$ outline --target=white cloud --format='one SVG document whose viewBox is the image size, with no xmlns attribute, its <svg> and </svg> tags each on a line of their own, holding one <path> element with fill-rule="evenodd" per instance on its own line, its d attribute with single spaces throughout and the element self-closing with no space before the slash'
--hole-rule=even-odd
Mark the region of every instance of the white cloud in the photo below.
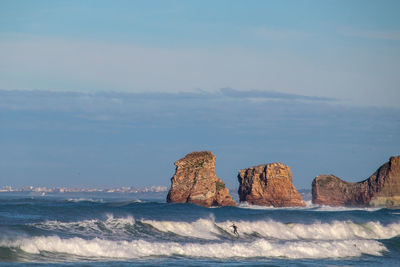
<svg viewBox="0 0 400 267">
<path fill-rule="evenodd" d="M 391 55 L 395 52 L 381 53 L 369 53 L 356 47 L 346 49 L 316 51 L 314 54 L 302 54 L 292 51 L 275 49 L 253 50 L 245 48 L 209 48 L 194 47 L 188 48 L 148 47 L 132 44 L 105 43 L 84 41 L 46 39 L 35 37 L 14 39 L 7 37 L 0 44 L 0 89 L 32 89 L 64 91 L 96 92 L 101 91 L 152 92 L 171 92 L 192 91 L 196 88 L 211 92 L 227 86 L 243 90 L 277 91 L 282 93 L 344 99 L 351 99 L 351 104 L 387 106 L 397 106 L 399 77 L 400 62 Z"/>
</svg>

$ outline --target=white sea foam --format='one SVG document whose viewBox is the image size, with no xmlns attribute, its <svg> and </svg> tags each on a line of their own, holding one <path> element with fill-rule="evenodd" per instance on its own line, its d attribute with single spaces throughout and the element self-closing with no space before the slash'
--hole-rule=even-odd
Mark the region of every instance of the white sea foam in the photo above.
<svg viewBox="0 0 400 267">
<path fill-rule="evenodd" d="M 135 223 L 135 219 L 131 216 L 116 218 L 111 214 L 107 214 L 106 219 L 104 220 L 97 220 L 97 219 L 77 221 L 73 222 L 48 221 L 41 223 L 37 223 L 33 225 L 36 227 L 45 230 L 59 231 L 63 231 L 72 234 L 97 234 L 110 233 L 116 235 L 123 235 L 125 232 L 127 226 L 133 226 Z"/>
<path fill-rule="evenodd" d="M 241 234 L 251 234 L 256 233 L 266 238 L 270 238 L 286 240 L 304 239 L 315 240 L 334 240 L 357 239 L 388 239 L 400 235 L 400 223 L 394 223 L 385 226 L 378 222 L 369 222 L 365 224 L 358 224 L 351 221 L 335 221 L 328 223 L 315 222 L 310 224 L 289 223 L 287 224 L 271 220 L 265 221 L 242 221 L 234 222 L 237 226 Z M 228 229 L 233 222 L 228 221 L 226 222 L 216 224 L 223 229 Z"/>
<path fill-rule="evenodd" d="M 95 202 L 104 203 L 104 200 L 102 199 L 85 198 L 84 198 L 70 198 L 66 200 L 69 202 Z"/>
<path fill-rule="evenodd" d="M 214 240 L 218 239 L 220 232 L 215 225 L 213 217 L 209 219 L 200 219 L 194 222 L 188 223 L 190 222 L 172 221 L 162 221 L 146 220 L 142 220 L 142 222 L 150 225 L 160 231 L 173 233 L 182 236 L 206 239 L 209 240 Z"/>
<path fill-rule="evenodd" d="M 171 232 L 183 236 L 201 238 L 211 240 L 219 238 L 222 233 L 219 229 L 232 234 L 231 226 L 234 222 L 237 226 L 241 235 L 246 235 L 257 234 L 262 237 L 271 239 L 292 240 L 304 239 L 313 240 L 335 240 L 358 239 L 388 239 L 400 235 L 400 223 L 395 223 L 387 225 L 383 225 L 378 222 L 370 222 L 363 224 L 358 224 L 351 221 L 335 221 L 328 223 L 315 222 L 310 224 L 289 223 L 287 224 L 273 220 L 259 221 L 228 221 L 219 223 L 215 223 L 212 218 L 209 219 L 200 219 L 194 222 L 152 221 L 142 221 L 151 225 L 158 230 L 165 232 Z"/>
<path fill-rule="evenodd" d="M 315 205 L 313 204 L 309 207 L 314 208 L 313 211 L 330 211 L 334 212 L 341 211 L 353 211 L 357 210 L 364 211 L 373 212 L 382 209 L 382 207 L 349 207 L 337 206 L 337 207 L 321 205 Z"/>
<path fill-rule="evenodd" d="M 252 205 L 246 202 L 242 202 L 237 206 L 240 208 L 246 209 L 267 210 L 303 210 L 324 211 L 330 211 L 334 212 L 339 211 L 352 211 L 356 210 L 373 212 L 382 209 L 381 207 L 349 207 L 337 206 L 337 207 L 321 205 L 312 204 L 311 200 L 307 201 L 305 201 L 306 205 L 307 206 L 301 207 L 280 207 L 266 206 Z"/>
<path fill-rule="evenodd" d="M 281 210 L 279 209 L 288 210 L 305 210 L 316 207 L 310 202 L 312 201 L 305 201 L 306 205 L 307 206 L 301 207 L 278 207 L 270 206 L 256 205 L 250 204 L 246 202 L 239 202 L 241 203 L 237 206 L 240 208 L 246 209 L 265 210 Z"/>
<path fill-rule="evenodd" d="M 205 239 L 206 240 L 219 240 L 229 232 L 233 237 L 231 225 L 234 223 L 237 225 L 241 238 L 255 234 L 267 239 L 292 240 L 339 240 L 362 239 L 389 239 L 400 235 L 400 222 L 384 225 L 379 222 L 370 222 L 361 224 L 350 221 L 315 222 L 307 224 L 301 223 L 284 223 L 273 220 L 245 221 L 235 221 L 215 222 L 214 217 L 204 219 L 199 219 L 193 222 L 173 221 L 139 220 L 143 223 L 147 224 L 162 232 L 175 234 L 184 237 Z M 45 230 L 62 231 L 72 234 L 84 234 L 100 236 L 111 234 L 116 237 L 126 237 L 131 235 L 127 230 L 127 226 L 133 226 L 137 222 L 132 216 L 117 218 L 109 214 L 105 220 L 86 220 L 74 222 L 70 222 L 48 221 L 43 223 L 35 224 L 34 226 Z"/>
<path fill-rule="evenodd" d="M 216 222 L 213 217 L 198 220 L 193 222 L 171 221 L 140 220 L 141 223 L 148 224 L 160 231 L 174 233 L 183 237 L 200 238 L 208 241 L 174 242 L 135 240 L 129 239 L 119 240 L 118 235 L 126 235 L 126 225 L 132 226 L 139 221 L 131 217 L 116 218 L 109 214 L 105 220 L 86 220 L 74 222 L 49 221 L 35 225 L 44 229 L 64 230 L 69 233 L 93 233 L 103 238 L 85 239 L 78 237 L 64 239 L 57 236 L 37 237 L 2 240 L 0 246 L 17 247 L 28 253 L 37 254 L 45 251 L 57 253 L 65 253 L 78 256 L 109 258 L 134 258 L 179 255 L 190 257 L 225 258 L 234 258 L 238 257 L 249 258 L 255 257 L 278 258 L 331 258 L 358 257 L 362 254 L 368 254 L 379 256 L 387 248 L 378 240 L 391 238 L 400 235 L 400 222 L 384 225 L 378 222 L 370 222 L 363 224 L 358 224 L 351 221 L 315 222 L 309 224 L 295 223 L 287 224 L 272 220 L 248 221 L 234 221 Z M 230 240 L 226 240 L 226 232 L 232 233 L 231 226 L 233 222 L 238 226 L 240 237 Z M 98 233 L 104 233 L 105 229 L 112 235 L 112 240 Z M 257 238 L 252 234 L 257 234 Z"/>
<path fill-rule="evenodd" d="M 38 254 L 44 251 L 55 253 L 63 253 L 85 257 L 120 258 L 124 259 L 146 257 L 179 255 L 191 257 L 221 258 L 219 259 L 243 257 L 241 258 L 266 257 L 291 258 L 295 259 L 304 258 L 333 258 L 358 257 L 362 254 L 368 254 L 377 256 L 381 256 L 383 251 L 387 251 L 384 245 L 377 241 L 373 240 L 353 240 L 331 241 L 290 241 L 280 242 L 262 239 L 258 239 L 252 242 L 227 242 L 189 243 L 167 242 L 149 242 L 144 240 L 124 241 L 113 241 L 96 238 L 89 240 L 76 237 L 75 238 L 63 239 L 57 236 L 51 236 L 47 237 L 37 237 L 27 238 L 11 241 L 0 241 L 0 246 L 17 247 L 28 253 L 34 254 Z"/>
</svg>

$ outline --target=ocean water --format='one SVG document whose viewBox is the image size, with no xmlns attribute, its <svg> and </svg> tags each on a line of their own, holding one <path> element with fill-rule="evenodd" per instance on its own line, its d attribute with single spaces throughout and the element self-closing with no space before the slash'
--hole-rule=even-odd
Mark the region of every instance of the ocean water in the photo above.
<svg viewBox="0 0 400 267">
<path fill-rule="evenodd" d="M 205 208 L 189 204 L 167 204 L 163 198 L 148 199 L 122 195 L 110 197 L 94 195 L 69 196 L 65 195 L 39 196 L 2 193 L 0 197 L 0 266 L 215 266 L 400 266 L 400 210 L 380 208 L 335 208 L 309 205 L 304 208 L 275 208 L 252 206 L 243 204 L 238 207 Z M 234 235 L 231 224 L 237 224 L 239 235 Z"/>
</svg>

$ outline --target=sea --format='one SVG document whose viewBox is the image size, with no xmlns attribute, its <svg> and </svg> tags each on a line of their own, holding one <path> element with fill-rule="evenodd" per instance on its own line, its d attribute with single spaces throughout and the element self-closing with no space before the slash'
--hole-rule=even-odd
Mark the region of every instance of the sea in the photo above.
<svg viewBox="0 0 400 267">
<path fill-rule="evenodd" d="M 278 208 L 254 206 L 243 203 L 236 207 L 224 207 L 208 208 L 187 204 L 174 204 L 166 203 L 164 194 L 153 196 L 129 194 L 98 194 L 94 193 L 39 195 L 12 193 L 0 193 L 0 266 L 375 266 L 400 266 L 400 209 L 331 207 L 312 205 L 309 199 L 305 208 Z M 238 235 L 233 232 L 233 223 L 238 227 Z"/>
</svg>

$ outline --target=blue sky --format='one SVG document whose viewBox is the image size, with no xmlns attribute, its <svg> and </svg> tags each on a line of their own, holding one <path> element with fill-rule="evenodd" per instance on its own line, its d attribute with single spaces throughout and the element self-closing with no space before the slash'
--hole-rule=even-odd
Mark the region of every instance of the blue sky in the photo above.
<svg viewBox="0 0 400 267">
<path fill-rule="evenodd" d="M 280 161 L 292 166 L 295 186 L 309 188 L 312 180 L 317 174 L 330 173 L 353 181 L 365 178 L 392 155 L 400 153 L 400 111 L 399 107 L 400 91 L 400 3 L 395 1 L 42 1 L 0 1 L 0 185 L 97 186 L 109 187 L 123 185 L 141 186 L 157 184 L 168 185 L 174 170 L 173 162 L 193 150 L 209 149 L 217 155 L 217 174 L 234 188 L 238 169 L 269 162 Z"/>
</svg>

